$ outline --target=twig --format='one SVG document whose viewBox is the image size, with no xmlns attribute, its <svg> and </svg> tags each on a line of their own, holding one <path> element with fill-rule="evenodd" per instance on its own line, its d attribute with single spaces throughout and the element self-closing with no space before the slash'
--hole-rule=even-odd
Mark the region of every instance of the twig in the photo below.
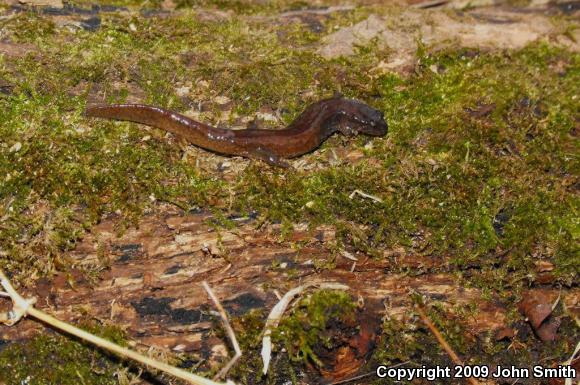
<svg viewBox="0 0 580 385">
<path fill-rule="evenodd" d="M 455 364 L 459 365 L 463 365 L 462 361 L 447 342 L 439 331 L 433 323 L 428 317 L 425 312 L 422 306 L 418 306 L 417 309 L 420 316 L 422 320 L 434 335 L 440 344 Z"/>
<path fill-rule="evenodd" d="M 439 331 L 433 323 L 429 318 L 421 305 L 417 305 L 417 309 L 420 317 L 425 324 L 430 330 L 433 334 L 441 346 L 450 357 L 456 365 L 463 365 L 462 361 L 451 347 L 447 342 Z M 467 380 L 470 384 L 475 385 L 480 385 L 480 382 L 473 378 L 468 376 Z"/>
<path fill-rule="evenodd" d="M 346 379 L 331 383 L 328 385 L 336 385 L 348 383 L 354 381 L 359 380 L 366 377 L 376 374 L 376 371 L 371 371 L 373 372 L 369 372 Z"/>
<path fill-rule="evenodd" d="M 27 315 L 32 307 L 36 302 L 36 298 L 25 299 L 16 292 L 9 280 L 2 270 L 0 268 L 0 283 L 6 292 L 2 292 L 8 295 L 11 299 L 13 303 L 13 309 L 6 314 L 6 319 L 2 322 L 7 325 L 11 326 L 18 322 L 21 318 Z"/>
<path fill-rule="evenodd" d="M 237 361 L 242 355 L 242 352 L 237 341 L 235 334 L 228 319 L 227 313 L 219 301 L 206 281 L 203 281 L 202 284 L 209 296 L 212 300 L 220 315 L 224 326 L 233 346 L 235 353 L 234 357 L 222 368 L 216 376 L 214 376 L 214 380 L 225 377 L 231 368 Z"/>
<path fill-rule="evenodd" d="M 573 353 L 567 361 L 563 363 L 563 365 L 570 366 L 575 359 L 576 355 L 580 352 L 580 342 L 576 345 L 575 349 Z M 565 381 L 565 385 L 572 385 L 572 378 L 567 378 Z"/>
<path fill-rule="evenodd" d="M 357 262 L 356 261 L 354 262 L 353 263 L 350 270 L 351 273 L 354 272 L 354 271 L 356 267 Z"/>
<path fill-rule="evenodd" d="M 383 201 L 382 199 L 376 196 L 368 194 L 358 189 L 356 189 L 349 195 L 349 199 L 353 199 L 356 194 L 357 196 L 357 194 L 365 198 L 367 198 L 379 203 L 382 203 Z"/>
<path fill-rule="evenodd" d="M 340 253 L 340 255 L 347 259 L 354 261 L 358 261 L 358 258 L 357 258 L 351 253 L 345 250 L 341 250 Z"/>
<path fill-rule="evenodd" d="M 102 348 L 136 361 L 148 366 L 167 373 L 175 377 L 189 382 L 196 385 L 223 385 L 209 379 L 193 374 L 125 348 L 66 323 L 59 320 L 33 307 L 36 300 L 35 298 L 26 299 L 18 294 L 2 270 L 0 268 L 0 283 L 9 295 L 13 303 L 13 309 L 5 315 L 7 319 L 2 322 L 10 326 L 13 325 L 23 317 L 28 315 L 67 333 L 87 341 Z M 0 320 L 4 317 L 0 313 Z M 233 384 L 229 380 L 227 384 Z"/>
<path fill-rule="evenodd" d="M 417 4 L 411 5 L 411 8 L 416 8 L 421 9 L 432 8 L 442 6 L 448 3 L 448 1 L 446 0 L 429 0 Z"/>
<path fill-rule="evenodd" d="M 376 370 L 371 372 L 365 373 L 357 376 L 342 380 L 331 383 L 328 385 L 338 385 L 343 384 L 354 381 L 376 374 Z M 391 366 L 385 369 L 391 369 L 399 367 L 408 363 L 412 361 L 407 360 L 409 361 L 402 362 Z"/>
</svg>

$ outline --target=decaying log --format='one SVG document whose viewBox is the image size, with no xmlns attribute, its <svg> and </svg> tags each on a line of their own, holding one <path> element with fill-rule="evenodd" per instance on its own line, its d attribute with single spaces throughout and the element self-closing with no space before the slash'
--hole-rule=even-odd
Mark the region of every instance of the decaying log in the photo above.
<svg viewBox="0 0 580 385">
<path fill-rule="evenodd" d="M 145 217 L 139 225 L 118 237 L 112 220 L 103 220 L 78 246 L 69 256 L 77 266 L 96 267 L 106 263 L 110 267 L 98 273 L 99 279 L 91 283 L 81 274 L 59 275 L 50 281 L 40 282 L 34 294 L 38 297 L 37 307 L 65 321 L 76 322 L 89 317 L 109 320 L 126 329 L 130 337 L 142 344 L 178 351 L 204 351 L 223 356 L 225 342 L 207 335 L 213 323 L 209 313 L 211 304 L 201 284 L 204 280 L 208 282 L 231 317 L 239 316 L 254 308 L 263 308 L 266 315 L 278 300 L 275 290 L 282 294 L 294 286 L 317 281 L 333 281 L 348 285 L 353 296 L 362 298 L 371 317 L 379 320 L 385 316 L 399 318 L 410 312 L 412 304 L 409 294 L 411 290 L 449 305 L 478 304 L 477 315 L 469 326 L 474 333 L 491 331 L 504 326 L 505 312 L 499 305 L 482 300 L 480 290 L 458 287 L 455 279 L 449 274 L 426 274 L 415 276 L 387 273 L 393 263 L 427 267 L 436 263 L 428 259 L 386 258 L 382 262 L 361 256 L 352 270 L 354 261 L 338 256 L 335 269 L 317 271 L 314 261 L 326 261 L 333 257 L 327 246 L 334 242 L 334 230 L 328 226 L 309 231 L 301 225 L 285 240 L 281 239 L 279 226 L 267 225 L 257 228 L 255 220 L 241 218 L 232 230 L 217 229 L 210 214 L 184 214 L 168 206 L 162 213 Z M 14 328 L 0 328 L 0 338 L 9 340 L 28 336 L 39 325 L 27 320 Z"/>
</svg>

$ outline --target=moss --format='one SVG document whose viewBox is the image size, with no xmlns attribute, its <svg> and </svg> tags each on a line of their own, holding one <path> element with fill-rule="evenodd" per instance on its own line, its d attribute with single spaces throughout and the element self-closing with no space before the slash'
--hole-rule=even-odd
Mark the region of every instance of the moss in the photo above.
<svg viewBox="0 0 580 385">
<path fill-rule="evenodd" d="M 54 22 L 34 12 L 30 11 L 17 16 L 11 20 L 6 31 L 11 34 L 11 38 L 16 42 L 21 43 L 42 43 L 44 39 L 48 38 L 54 35 L 56 31 Z"/>
<path fill-rule="evenodd" d="M 477 304 L 448 307 L 436 302 L 430 305 L 427 315 L 441 334 L 466 365 L 476 365 L 501 366 L 530 367 L 538 362 L 538 357 L 549 357 L 550 362 L 564 362 L 573 351 L 578 337 L 578 329 L 570 326 L 574 321 L 569 317 L 562 317 L 562 308 L 558 305 L 551 317 L 561 317 L 562 325 L 556 341 L 550 342 L 540 341 L 531 330 L 528 323 L 523 321 L 520 315 L 512 315 L 513 319 L 508 323 L 517 333 L 513 339 L 508 338 L 498 341 L 493 332 L 473 334 L 470 330 L 469 324 L 477 315 Z M 384 321 L 380 339 L 369 365 L 372 369 L 378 364 L 390 366 L 408 362 L 419 362 L 429 367 L 454 365 L 443 351 L 440 345 L 429 330 L 418 317 L 405 316 L 403 321 L 389 318 Z"/>
<path fill-rule="evenodd" d="M 52 384 L 74 385 L 79 384 L 118 384 L 116 376 L 118 371 L 123 370 L 123 366 L 109 355 L 92 346 L 88 346 L 69 337 L 55 334 L 50 335 L 39 335 L 24 343 L 13 343 L 0 350 L 0 376 L 7 385 L 20 385 L 24 381 L 29 385 Z M 124 345 L 124 334 L 118 328 L 107 326 L 99 326 L 95 324 L 85 324 L 83 328 L 102 337 L 119 344 Z"/>
<path fill-rule="evenodd" d="M 546 44 L 533 44 L 518 51 L 482 52 L 471 49 L 452 49 L 432 54 L 429 47 L 420 47 L 417 70 L 407 78 L 375 70 L 391 54 L 372 41 L 351 57 L 327 60 L 314 53 L 317 43 L 336 28 L 358 22 L 372 12 L 399 12 L 388 7 L 361 8 L 319 19 L 324 31 L 316 32 L 293 20 L 274 23 L 267 18 L 215 12 L 209 16 L 198 11 L 199 2 L 182 3 L 182 10 L 165 18 L 146 18 L 134 13 L 103 13 L 101 28 L 94 33 L 56 25 L 47 16 L 27 11 L 2 21 L 3 39 L 27 45 L 31 52 L 20 56 L 0 55 L 0 79 L 9 84 L 0 94 L 0 264 L 24 285 L 33 278 L 69 268 L 64 256 L 93 224 L 106 215 L 117 213 L 120 228 L 137 222 L 144 211 L 155 208 L 153 201 L 168 201 L 182 208 L 205 207 L 217 214 L 216 227 L 231 227 L 230 212 L 260 212 L 259 222 L 282 222 L 282 238 L 291 232 L 293 223 L 328 224 L 337 228 L 337 249 L 346 246 L 381 259 L 385 250 L 403 247 L 408 254 L 444 256 L 446 262 L 432 271 L 449 271 L 459 277 L 458 284 L 480 287 L 487 298 L 501 297 L 509 305 L 534 278 L 536 260 L 553 262 L 558 283 L 573 284 L 580 266 L 577 186 L 578 86 L 580 82 L 580 55 Z M 103 98 L 111 102 L 125 101 L 129 95 L 182 112 L 204 106 L 199 119 L 212 123 L 223 121 L 239 124 L 265 106 L 279 111 L 283 122 L 289 123 L 307 104 L 337 91 L 365 101 L 384 112 L 391 128 L 387 138 L 333 138 L 304 160 L 322 166 L 307 170 L 273 170 L 256 161 L 233 175 L 227 183 L 219 172 L 201 171 L 158 131 L 145 132 L 135 124 L 84 119 L 81 113 L 88 99 Z M 336 147 L 361 151 L 365 158 L 356 164 L 329 165 L 325 155 Z M 279 2 L 253 4 L 246 12 L 276 17 L 278 12 L 304 7 L 305 3 Z M 134 7 L 158 7 L 158 2 L 116 0 L 103 3 Z M 204 1 L 202 5 L 230 11 L 247 3 Z M 294 346 L 293 358 L 313 359 L 308 335 L 303 349 Z M 382 203 L 350 196 L 354 188 L 382 198 Z M 214 97 L 226 96 L 232 101 L 233 111 L 222 112 Z M 315 261 L 319 268 L 333 268 L 333 259 Z M 412 342 L 407 350 L 393 356 L 412 356 Z M 392 266 L 392 272 L 407 270 Z"/>
<path fill-rule="evenodd" d="M 318 1 L 315 6 L 306 1 L 298 0 L 280 0 L 264 1 L 242 0 L 176 0 L 175 3 L 178 9 L 198 8 L 215 9 L 225 11 L 230 11 L 236 14 L 270 14 L 280 12 L 293 11 L 318 8 L 333 5 L 338 2 L 330 0 Z"/>
<path fill-rule="evenodd" d="M 311 52 L 312 34 L 291 23 L 276 26 L 235 16 L 226 20 L 200 20 L 192 10 L 167 19 L 150 19 L 116 15 L 104 16 L 102 28 L 96 34 L 53 27 L 37 28 L 37 24 L 50 25 L 41 15 L 26 13 L 6 22 L 7 36 L 36 44 L 35 53 L 18 59 L 3 57 L 0 74 L 14 86 L 10 95 L 2 94 L 1 133 L 5 141 L 0 152 L 0 169 L 6 176 L 0 194 L 9 211 L 1 235 L 2 248 L 10 255 L 10 269 L 25 272 L 34 255 L 45 254 L 51 260 L 72 246 L 84 230 L 104 214 L 116 211 L 132 222 L 151 204 L 150 196 L 185 208 L 203 206 L 261 212 L 267 220 L 284 222 L 286 228 L 297 220 L 336 225 L 342 242 L 380 258 L 383 247 L 405 246 L 409 252 L 448 255 L 460 270 L 477 267 L 471 283 L 494 291 L 528 281 L 536 257 L 552 260 L 562 282 L 570 282 L 579 264 L 574 243 L 578 236 L 577 203 L 572 192 L 574 169 L 575 91 L 578 80 L 578 55 L 540 44 L 512 53 L 483 53 L 466 49 L 430 55 L 425 47 L 416 74 L 406 79 L 392 74 L 370 75 L 368 71 L 389 54 L 372 42 L 353 57 L 326 60 Z M 264 106 L 282 109 L 282 120 L 289 122 L 311 101 L 337 91 L 365 100 L 384 111 L 390 124 L 389 139 L 331 140 L 313 155 L 314 160 L 339 143 L 362 147 L 368 161 L 305 173 L 263 172 L 263 165 L 255 164 L 239 174 L 233 191 L 213 175 L 201 175 L 194 165 L 162 140 L 141 141 L 145 135 L 136 125 L 84 119 L 80 116 L 91 82 L 111 101 L 122 101 L 135 86 L 146 102 L 182 110 L 206 101 L 212 108 L 201 117 L 213 123 L 220 117 L 213 97 L 226 94 L 235 104 L 228 118 L 232 123 Z M 364 8 L 325 20 L 328 27 L 357 19 L 369 11 Z M 383 203 L 349 198 L 353 186 L 383 198 Z M 178 96 L 175 90 L 184 86 L 192 90 L 187 97 Z M 40 260 L 33 268 L 56 265 Z M 10 151 L 18 142 L 23 146 L 19 151 Z"/>
<path fill-rule="evenodd" d="M 415 324 L 408 322 L 403 322 L 393 319 L 385 319 L 382 329 L 381 338 L 375 351 L 372 358 L 372 362 L 379 362 L 385 365 L 391 365 L 411 360 L 415 356 L 419 354 L 424 353 L 427 348 L 424 338 L 417 338 L 416 334 L 419 334 Z"/>
<path fill-rule="evenodd" d="M 40 50 L 20 60 L 3 58 L 2 76 L 16 82 L 12 95 L 3 95 L 3 167 L 9 177 L 2 194 L 20 218 L 23 213 L 17 210 L 42 200 L 53 209 L 74 212 L 77 206 L 87 207 L 90 219 L 115 209 L 139 215 L 150 196 L 187 205 L 205 205 L 204 190 L 223 195 L 221 184 L 200 175 L 165 144 L 158 141 L 140 142 L 144 135 L 134 125 L 92 121 L 89 128 L 79 115 L 86 93 L 70 97 L 69 91 L 87 81 L 100 82 L 112 101 L 122 101 L 128 88 L 110 89 L 112 82 L 134 83 L 146 94 L 145 101 L 181 110 L 192 103 L 175 95 L 175 87 L 192 79 L 209 83 L 208 88 L 194 86 L 193 96 L 208 100 L 224 93 L 237 102 L 229 120 L 250 114 L 265 105 L 285 108 L 284 121 L 290 121 L 307 102 L 334 91 L 338 77 L 344 93 L 367 100 L 371 94 L 379 97 L 372 103 L 385 111 L 391 126 L 390 141 L 378 140 L 367 156 L 383 163 L 332 168 L 305 175 L 261 172 L 261 167 L 249 167 L 238 186 L 236 206 L 243 209 L 266 209 L 268 218 L 290 223 L 305 214 L 315 222 L 333 222 L 334 217 L 379 229 L 366 249 L 383 244 L 417 245 L 421 233 L 420 247 L 432 253 L 450 253 L 458 266 L 478 264 L 500 250 L 512 250 L 506 266 L 531 267 L 529 255 L 544 252 L 555 260 L 562 278 L 577 266 L 572 241 L 578 236 L 574 213 L 578 206 L 570 192 L 571 175 L 576 166 L 569 140 L 574 128 L 574 85 L 578 79 L 577 56 L 540 44 L 511 54 L 483 54 L 467 50 L 422 57 L 418 73 L 407 80 L 390 74 L 371 78 L 364 73 L 387 54 L 373 46 L 361 47 L 358 56 L 327 61 L 300 47 L 311 43 L 310 34 L 299 35 L 294 24 L 277 28 L 292 31 L 295 42 L 289 47 L 261 23 L 234 18 L 227 21 L 199 21 L 192 12 L 166 20 L 111 18 L 98 33 L 74 33 L 37 26 L 50 23 L 37 14 L 23 14 L 8 23 L 12 38 L 35 42 Z M 352 183 L 385 198 L 383 204 L 347 199 Z M 65 231 L 56 243 L 60 250 L 79 236 L 76 231 Z M 27 138 L 19 152 L 8 151 L 21 137 Z M 488 114 L 478 115 L 478 107 L 494 105 Z M 195 57 L 184 56 L 184 50 L 195 45 Z M 315 94 L 301 101 L 299 95 L 309 89 Z M 144 50 L 155 43 L 154 52 Z M 496 222 L 502 214 L 506 223 Z"/>
<path fill-rule="evenodd" d="M 232 318 L 231 323 L 243 354 L 243 359 L 239 360 L 229 373 L 229 378 L 235 378 L 236 383 L 253 384 L 278 384 L 282 381 L 287 381 L 288 377 L 297 384 L 297 369 L 285 354 L 278 354 L 272 361 L 267 375 L 262 375 L 263 364 L 261 354 L 263 332 L 267 315 L 263 309 L 254 309 L 243 315 Z M 218 335 L 222 338 L 227 339 L 226 334 L 220 323 L 218 330 Z"/>
<path fill-rule="evenodd" d="M 262 360 L 259 353 L 261 349 L 262 337 L 262 332 L 264 328 L 266 315 L 264 311 L 255 309 L 247 313 L 242 316 L 233 318 L 231 322 L 241 349 L 244 353 L 245 359 L 233 368 L 232 374 L 241 380 L 242 383 L 249 383 L 256 382 L 260 379 L 262 371 Z M 272 370 L 269 374 L 272 375 Z"/>
<path fill-rule="evenodd" d="M 333 89 L 333 73 L 342 72 L 339 63 L 327 63 L 308 52 L 279 45 L 275 33 L 262 33 L 263 24 L 241 22 L 235 18 L 229 21 L 199 21 L 192 12 L 166 21 L 104 16 L 103 28 L 95 33 L 69 31 L 61 29 L 39 33 L 34 25 L 44 19 L 35 14 L 24 14 L 7 22 L 8 36 L 17 39 L 36 30 L 28 39 L 38 45 L 34 53 L 19 59 L 3 58 L 1 74 L 14 85 L 12 93 L 2 96 L 2 136 L 6 141 L 0 156 L 0 169 L 7 177 L 0 193 L 9 211 L 5 226 L 1 228 L 2 247 L 12 258 L 4 263 L 24 277 L 31 267 L 54 266 L 51 260 L 74 244 L 85 228 L 107 213 L 118 212 L 127 220 L 135 220 L 151 203 L 149 197 L 174 203 L 180 207 L 205 206 L 210 203 L 220 208 L 220 199 L 228 194 L 221 181 L 202 175 L 169 146 L 159 140 L 143 142 L 144 133 L 133 125 L 99 121 L 87 122 L 80 116 L 91 81 L 103 85 L 101 91 L 111 101 L 124 101 L 129 86 L 145 92 L 144 101 L 178 109 L 193 103 L 190 99 L 183 99 L 175 94 L 176 85 L 191 84 L 191 78 L 212 85 L 195 89 L 191 95 L 205 101 L 226 92 L 237 101 L 233 117 L 250 113 L 265 104 L 278 105 L 283 99 L 288 112 L 284 118 L 289 121 L 302 107 L 297 96 L 318 78 L 326 84 L 321 91 Z M 46 217 L 54 210 L 69 214 L 56 242 L 44 242 Z M 192 45 L 197 47 L 196 58 L 187 57 L 183 51 Z M 16 241 L 15 234 L 25 234 L 24 242 Z M 17 142 L 23 146 L 18 152 L 10 150 Z M 38 254 L 45 254 L 49 261 L 34 258 Z M 321 68 L 312 66 L 312 60 L 320 62 Z M 167 81 L 166 73 L 172 73 L 173 81 Z M 152 44 L 156 47 L 154 52 L 147 51 Z M 121 83 L 122 87 L 112 87 L 113 83 Z M 229 71 L 215 71 L 228 66 Z M 39 262 L 30 267 L 33 259 Z"/>
<path fill-rule="evenodd" d="M 331 323 L 352 322 L 356 305 L 348 293 L 334 290 L 318 290 L 301 300 L 287 317 L 281 321 L 273 336 L 273 341 L 283 345 L 292 361 L 298 361 L 303 363 L 312 362 L 320 366 L 323 365 L 314 352 L 321 347 L 328 349 L 332 348 L 332 341 L 327 332 L 330 327 Z"/>
<path fill-rule="evenodd" d="M 478 266 L 487 274 L 493 274 L 499 258 L 504 258 L 506 273 L 524 280 L 532 267 L 533 255 L 566 262 L 558 267 L 563 280 L 570 280 L 579 263 L 571 248 L 578 224 L 574 218 L 578 202 L 569 191 L 569 179 L 577 165 L 569 146 L 575 123 L 572 101 L 578 74 L 574 64 L 579 58 L 567 58 L 563 51 L 540 45 L 507 56 L 503 54 L 482 55 L 459 52 L 423 58 L 425 69 L 437 62 L 444 72 L 438 75 L 427 69 L 407 81 L 388 74 L 380 78 L 376 87 L 381 96 L 379 101 L 391 124 L 390 142 L 377 140 L 370 155 L 383 160 L 380 167 L 365 164 L 328 169 L 307 175 L 251 174 L 247 183 L 249 205 L 265 205 L 268 201 L 271 219 L 308 217 L 313 222 L 336 222 L 334 218 L 367 226 L 363 231 L 372 246 L 401 244 L 426 254 L 451 255 L 457 267 Z M 383 203 L 348 198 L 353 186 L 383 198 Z M 564 75 L 548 68 L 545 63 L 564 61 L 570 66 Z M 493 105 L 489 116 L 477 117 L 476 109 Z M 488 276 L 485 285 L 495 283 L 497 277 Z M 499 283 L 507 284 L 505 276 Z"/>
</svg>

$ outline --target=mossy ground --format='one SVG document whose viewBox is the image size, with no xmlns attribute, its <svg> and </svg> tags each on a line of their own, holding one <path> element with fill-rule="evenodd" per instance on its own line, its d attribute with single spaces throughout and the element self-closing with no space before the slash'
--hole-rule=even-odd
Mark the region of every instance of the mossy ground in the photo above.
<svg viewBox="0 0 580 385">
<path fill-rule="evenodd" d="M 90 384 L 97 384 L 110 385 L 123 384 L 123 380 L 130 376 L 124 367 L 114 357 L 85 344 L 66 336 L 52 334 L 50 335 L 41 335 L 31 340 L 21 344 L 12 344 L 0 351 L 0 380 L 4 381 L 7 385 L 24 383 L 32 385 L 59 384 L 65 385 Z M 81 326 L 86 330 L 121 345 L 125 345 L 123 333 L 114 327 L 88 323 Z"/>
<path fill-rule="evenodd" d="M 135 14 L 102 13 L 102 25 L 94 32 L 55 24 L 50 18 L 32 10 L 1 21 L 2 38 L 30 48 L 26 55 L 0 55 L 0 265 L 25 285 L 68 264 L 62 256 L 101 216 L 117 212 L 120 226 L 137 221 L 145 210 L 155 209 L 154 200 L 174 203 L 184 208 L 205 207 L 220 213 L 258 211 L 262 220 L 336 225 L 341 241 L 381 259 L 383 250 L 404 247 L 409 253 L 446 256 L 448 262 L 439 269 L 457 274 L 459 284 L 476 286 L 509 302 L 534 279 L 534 261 L 543 260 L 553 263 L 557 283 L 576 284 L 580 263 L 578 248 L 578 146 L 580 78 L 580 55 L 541 42 L 517 51 L 481 52 L 469 48 L 432 52 L 423 47 L 415 72 L 407 77 L 374 70 L 390 53 L 371 44 L 350 57 L 327 60 L 315 54 L 311 48 L 336 26 L 345 25 L 372 11 L 366 7 L 330 16 L 322 22 L 325 30 L 318 34 L 297 23 L 273 23 L 271 19 L 245 17 L 242 13 L 263 14 L 299 8 L 299 3 L 278 2 L 254 7 L 225 19 L 202 16 L 189 6 L 209 2 L 182 1 L 180 14 L 164 18 L 148 18 Z M 252 116 L 263 106 L 281 110 L 283 122 L 290 122 L 308 103 L 338 92 L 367 102 L 384 112 L 391 129 L 386 138 L 332 139 L 308 159 L 313 162 L 326 162 L 321 155 L 337 145 L 364 152 L 365 160 L 355 164 L 344 163 L 310 171 L 283 171 L 254 162 L 226 183 L 219 173 L 202 173 L 195 164 L 153 130 L 154 139 L 144 140 L 146 133 L 134 124 L 88 120 L 81 115 L 89 95 L 96 92 L 111 102 L 119 102 L 138 91 L 141 101 L 185 112 L 202 102 L 209 106 L 201 117 L 212 124 L 221 119 L 215 96 L 227 96 L 234 106 L 226 121 L 234 124 L 242 117 Z M 381 198 L 383 203 L 349 197 L 353 187 Z M 212 8 L 239 10 L 243 3 L 210 2 Z M 154 9 L 159 3 L 147 2 L 139 5 Z M 135 6 L 121 0 L 114 5 Z"/>
<path fill-rule="evenodd" d="M 490 368 L 490 373 L 495 371 L 496 366 L 526 368 L 536 365 L 552 366 L 543 362 L 539 363 L 538 357 L 560 357 L 556 362 L 562 362 L 569 357 L 569 352 L 575 348 L 579 334 L 577 328 L 569 317 L 562 317 L 564 320 L 558 341 L 550 342 L 542 342 L 531 332 L 528 325 L 522 321 L 513 325 L 519 330 L 516 338 L 497 341 L 492 333 L 487 333 L 475 335 L 463 326 L 470 313 L 470 309 L 456 308 L 451 312 L 436 305 L 428 311 L 428 316 L 439 330 L 443 331 L 446 340 L 454 351 L 462 357 L 470 357 L 463 364 L 486 366 Z M 455 365 L 447 355 L 441 354 L 441 347 L 433 335 L 420 320 L 410 317 L 402 321 L 387 318 L 383 325 L 383 333 L 377 350 L 372 358 L 371 362 L 389 366 L 407 362 L 409 367 L 418 367 L 425 365 L 431 368 L 436 366 L 453 368 Z M 544 382 L 523 377 L 519 382 L 526 384 L 544 383 Z M 398 382 L 388 379 L 368 382 L 370 383 L 393 384 Z M 443 384 L 456 383 L 447 379 L 438 379 L 429 383 Z M 563 308 L 557 307 L 554 312 L 554 316 L 561 317 Z M 514 379 L 498 380 L 499 383 L 512 383 Z"/>
</svg>

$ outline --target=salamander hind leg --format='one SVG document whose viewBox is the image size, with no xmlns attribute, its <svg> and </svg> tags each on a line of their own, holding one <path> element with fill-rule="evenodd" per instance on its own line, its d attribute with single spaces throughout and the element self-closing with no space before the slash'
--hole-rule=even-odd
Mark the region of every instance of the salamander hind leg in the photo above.
<svg viewBox="0 0 580 385">
<path fill-rule="evenodd" d="M 277 155 L 267 148 L 259 147 L 251 149 L 247 152 L 247 156 L 254 159 L 258 159 L 263 161 L 268 164 L 273 166 L 285 168 L 291 168 L 290 164 L 282 159 Z"/>
</svg>

